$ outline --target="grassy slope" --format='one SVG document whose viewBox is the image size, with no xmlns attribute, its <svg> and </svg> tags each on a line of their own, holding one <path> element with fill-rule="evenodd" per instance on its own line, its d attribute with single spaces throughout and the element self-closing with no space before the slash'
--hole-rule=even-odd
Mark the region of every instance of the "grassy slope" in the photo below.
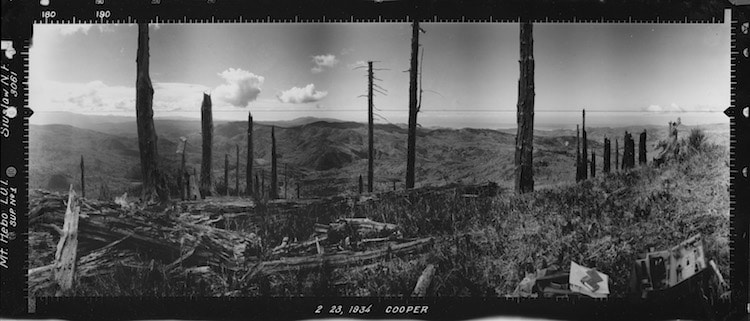
<svg viewBox="0 0 750 321">
<path fill-rule="evenodd" d="M 610 290 L 614 296 L 626 295 L 631 264 L 636 257 L 650 248 L 667 249 L 698 232 L 705 235 L 706 256 L 716 261 L 726 277 L 729 264 L 728 165 L 715 160 L 728 158 L 726 148 L 708 145 L 702 152 L 690 152 L 680 164 L 676 162 L 659 169 L 646 167 L 596 178 L 574 185 L 547 189 L 523 196 L 499 196 L 489 201 L 453 199 L 422 201 L 412 204 L 405 202 L 386 202 L 369 211 L 368 216 L 379 218 L 385 213 L 410 213 L 407 218 L 395 219 L 412 235 L 443 234 L 444 238 L 427 257 L 411 261 L 398 260 L 340 274 L 347 282 L 335 293 L 345 295 L 409 295 L 414 282 L 427 263 L 438 264 L 434 288 L 435 295 L 446 296 L 510 294 L 523 276 L 525 269 L 537 269 L 554 263 L 566 269 L 571 260 L 589 267 L 594 267 L 610 276 Z M 474 237 L 453 239 L 453 226 L 457 232 L 475 232 Z"/>
</svg>

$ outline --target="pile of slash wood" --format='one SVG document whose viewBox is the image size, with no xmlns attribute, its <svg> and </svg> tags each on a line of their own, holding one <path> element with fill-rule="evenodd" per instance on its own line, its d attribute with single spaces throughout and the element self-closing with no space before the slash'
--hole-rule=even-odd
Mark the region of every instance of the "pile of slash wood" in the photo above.
<svg viewBox="0 0 750 321">
<path fill-rule="evenodd" d="M 286 236 L 280 245 L 264 244 L 256 233 L 225 229 L 225 222 L 240 216 L 247 216 L 251 225 L 257 218 L 255 204 L 247 200 L 210 200 L 177 203 L 169 206 L 144 208 L 120 198 L 113 202 L 108 202 L 77 198 L 80 214 L 78 215 L 75 278 L 79 280 L 100 275 L 113 273 L 118 266 L 139 269 L 154 269 L 155 262 L 159 262 L 160 270 L 166 274 L 203 273 L 222 270 L 239 272 L 245 281 L 259 274 L 267 274 L 328 266 L 332 268 L 364 264 L 391 257 L 423 252 L 433 243 L 432 238 L 414 239 L 404 238 L 396 225 L 377 222 L 364 218 L 341 218 L 327 224 L 317 223 L 311 228 L 309 239 L 297 240 Z M 63 230 L 69 195 L 34 190 L 30 194 L 29 231 L 50 233 L 56 241 L 65 234 Z M 32 267 L 29 271 L 29 288 L 32 293 L 55 285 L 55 266 L 60 262 L 50 262 L 44 266 Z M 298 203 L 292 207 L 307 206 Z"/>
</svg>

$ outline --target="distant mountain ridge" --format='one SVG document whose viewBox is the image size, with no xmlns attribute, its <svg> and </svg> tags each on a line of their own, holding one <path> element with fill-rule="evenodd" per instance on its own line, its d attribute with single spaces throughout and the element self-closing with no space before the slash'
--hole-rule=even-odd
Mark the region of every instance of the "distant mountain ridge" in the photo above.
<svg viewBox="0 0 750 321">
<path fill-rule="evenodd" d="M 255 166 L 257 174 L 270 175 L 270 125 L 278 126 L 276 131 L 281 177 L 287 171 L 290 184 L 302 183 L 307 194 L 321 196 L 355 191 L 359 175 L 366 179 L 367 157 L 367 125 L 362 123 L 307 117 L 287 122 L 259 122 L 254 125 Z M 80 126 L 54 124 L 30 126 L 30 184 L 32 188 L 46 188 L 52 175 L 64 175 L 72 184 L 78 181 L 80 156 L 84 156 L 87 177 L 91 179 L 87 186 L 95 187 L 105 182 L 115 191 L 126 191 L 139 183 L 139 160 L 134 117 L 129 122 L 117 117 L 115 122 L 102 122 L 104 116 L 87 116 L 75 119 Z M 515 131 L 467 128 L 459 129 L 423 129 L 418 129 L 417 152 L 417 185 L 440 185 L 455 182 L 484 182 L 489 180 L 510 186 L 513 180 Z M 535 179 L 537 186 L 554 185 L 574 180 L 575 144 L 575 130 L 537 131 L 534 138 Z M 177 152 L 181 136 L 188 139 L 186 158 L 188 166 L 199 170 L 201 158 L 201 137 L 200 122 L 196 120 L 177 120 L 156 118 L 155 122 L 158 138 L 159 155 L 167 173 L 176 173 L 181 156 Z M 406 154 L 406 129 L 393 124 L 375 124 L 375 174 L 377 190 L 392 189 L 392 180 L 404 177 Z M 230 161 L 231 183 L 236 177 L 236 148 L 240 151 L 240 177 L 244 187 L 247 121 L 216 121 L 214 130 L 213 177 L 216 182 L 223 182 L 225 154 Z M 595 153 L 600 167 L 603 136 L 622 141 L 625 128 L 587 128 L 590 148 Z M 642 128 L 627 127 L 634 135 L 646 128 L 648 134 L 648 153 L 653 155 L 657 140 L 666 136 L 667 128 L 647 126 Z M 728 126 L 702 126 L 714 142 L 728 144 Z M 683 125 L 680 135 L 686 135 L 690 128 Z M 61 117 L 61 121 L 71 122 L 71 118 Z"/>
</svg>

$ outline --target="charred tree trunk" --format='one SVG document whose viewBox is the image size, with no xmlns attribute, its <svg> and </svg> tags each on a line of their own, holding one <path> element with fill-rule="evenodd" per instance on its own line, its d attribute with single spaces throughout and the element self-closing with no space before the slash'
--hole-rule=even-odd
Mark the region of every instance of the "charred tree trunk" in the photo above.
<svg viewBox="0 0 750 321">
<path fill-rule="evenodd" d="M 272 132 L 271 130 L 272 140 L 272 149 L 271 172 L 271 180 L 269 188 L 269 199 L 278 199 L 278 189 L 277 166 L 277 156 L 276 143 L 275 130 L 275 126 L 272 126 Z"/>
<path fill-rule="evenodd" d="M 229 196 L 229 187 L 228 183 L 229 183 L 228 177 L 229 173 L 228 164 L 229 166 L 228 154 L 225 153 L 225 162 L 224 181 L 225 195 L 228 196 Z"/>
<path fill-rule="evenodd" d="M 591 154 L 591 159 L 590 174 L 591 178 L 594 178 L 596 174 L 596 168 L 595 153 L 593 150 Z"/>
<path fill-rule="evenodd" d="M 159 171 L 158 164 L 157 137 L 153 121 L 153 112 L 152 105 L 154 92 L 149 74 L 149 45 L 148 24 L 139 22 L 138 27 L 137 72 L 136 87 L 136 112 L 138 137 L 142 179 L 143 184 L 142 189 L 142 199 L 147 202 L 157 199 L 162 202 L 166 201 L 169 197 L 166 185 L 163 180 Z"/>
<path fill-rule="evenodd" d="M 515 189 L 517 193 L 523 193 L 532 192 L 534 188 L 533 171 L 533 132 L 534 110 L 534 69 L 533 46 L 533 26 L 531 22 L 522 22 L 520 25 L 520 58 L 519 62 L 520 70 L 520 76 L 518 86 L 517 121 L 517 131 L 515 149 Z"/>
<path fill-rule="evenodd" d="M 639 139 L 639 165 L 643 165 L 647 163 L 646 146 L 646 140 L 647 136 L 645 128 L 641 134 L 640 132 Z"/>
<path fill-rule="evenodd" d="M 583 175 L 581 175 L 581 138 L 580 133 L 578 127 L 578 125 L 576 125 L 576 182 L 580 182 L 582 178 L 583 180 Z"/>
<path fill-rule="evenodd" d="M 240 187 L 239 180 L 240 176 L 239 157 L 239 145 L 236 145 L 236 160 L 235 179 L 235 192 L 236 196 L 240 196 L 240 190 L 239 185 Z"/>
<path fill-rule="evenodd" d="M 416 16 L 412 24 L 411 56 L 410 69 L 409 100 L 408 138 L 407 145 L 407 158 L 406 181 L 406 189 L 413 188 L 415 183 L 415 168 L 416 146 L 416 137 L 417 115 L 418 111 L 417 106 L 417 88 L 418 66 L 419 38 L 419 20 Z"/>
<path fill-rule="evenodd" d="M 368 192 L 373 193 L 374 167 L 374 123 L 373 110 L 374 106 L 373 101 L 373 81 L 374 77 L 373 72 L 373 62 L 368 60 Z"/>
<path fill-rule="evenodd" d="M 604 142 L 603 161 L 603 172 L 605 173 L 609 173 L 610 171 L 610 164 L 611 158 L 610 160 L 611 155 L 610 146 L 611 142 L 608 138 L 604 138 Z"/>
<path fill-rule="evenodd" d="M 359 175 L 359 178 L 358 183 L 359 181 L 358 188 L 358 193 L 361 194 L 363 193 L 363 182 L 362 175 Z"/>
<path fill-rule="evenodd" d="M 204 93 L 201 108 L 202 138 L 202 158 L 200 184 L 200 192 L 203 198 L 215 194 L 212 177 L 212 139 L 213 133 L 212 110 L 211 96 Z"/>
<path fill-rule="evenodd" d="M 585 108 L 582 112 L 582 158 L 581 162 L 582 170 L 582 179 L 584 180 L 588 178 L 588 159 L 587 138 L 587 134 L 585 126 Z"/>
<path fill-rule="evenodd" d="M 81 186 L 82 198 L 85 198 L 85 172 L 84 159 L 82 154 L 81 157 L 80 161 L 81 179 Z"/>
<path fill-rule="evenodd" d="M 248 118 L 247 141 L 247 148 L 246 171 L 246 195 L 250 196 L 254 195 L 253 183 L 252 179 L 253 175 L 252 167 L 254 158 L 253 143 L 253 136 L 252 138 L 253 130 L 253 118 L 251 113 L 248 113 Z"/>
</svg>

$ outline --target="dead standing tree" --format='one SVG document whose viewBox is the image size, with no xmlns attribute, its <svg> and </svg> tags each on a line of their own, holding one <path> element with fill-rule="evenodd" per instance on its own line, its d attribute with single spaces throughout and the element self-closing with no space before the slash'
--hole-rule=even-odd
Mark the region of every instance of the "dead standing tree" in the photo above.
<svg viewBox="0 0 750 321">
<path fill-rule="evenodd" d="M 214 187 L 212 177 L 212 139 L 213 133 L 212 110 L 211 96 L 205 93 L 204 92 L 201 108 L 202 148 L 202 158 L 200 184 L 200 192 L 203 197 L 212 195 L 216 193 Z"/>
<path fill-rule="evenodd" d="M 646 144 L 647 134 L 645 129 L 640 133 L 639 138 L 639 153 L 638 157 L 639 161 L 639 165 L 645 165 L 647 162 L 646 148 Z"/>
<path fill-rule="evenodd" d="M 418 64 L 419 42 L 419 34 L 420 30 L 418 17 L 415 17 L 412 26 L 411 53 L 410 70 L 409 99 L 409 111 L 408 128 L 407 151 L 406 187 L 407 188 L 414 188 L 415 180 L 415 168 L 416 146 L 416 133 L 418 106 L 417 97 Z"/>
<path fill-rule="evenodd" d="M 153 121 L 153 110 L 152 108 L 154 92 L 149 74 L 149 46 L 148 23 L 138 23 L 138 44 L 136 61 L 137 65 L 136 94 L 136 107 L 137 127 L 142 179 L 142 200 L 148 202 L 158 199 L 161 203 L 169 199 L 169 195 L 165 181 L 159 172 L 158 163 L 157 137 Z"/>
<path fill-rule="evenodd" d="M 610 149 L 611 143 L 609 139 L 605 137 L 604 140 L 603 162 L 603 173 L 609 173 L 610 171 L 611 152 Z"/>
<path fill-rule="evenodd" d="M 374 167 L 374 123 L 373 110 L 374 106 L 373 101 L 373 82 L 374 78 L 373 69 L 373 62 L 368 60 L 368 192 L 373 193 Z M 361 175 L 360 177 L 360 183 L 361 181 Z M 362 192 L 360 187 L 360 193 Z"/>
<path fill-rule="evenodd" d="M 246 171 L 246 178 L 245 176 L 246 184 L 246 192 L 247 196 L 251 196 L 255 195 L 254 193 L 252 177 L 253 173 L 252 168 L 254 158 L 253 143 L 253 118 L 251 113 L 248 113 L 248 118 L 247 141 L 247 148 Z"/>
<path fill-rule="evenodd" d="M 272 126 L 271 134 L 272 140 L 272 148 L 271 153 L 272 151 L 271 168 L 271 179 L 269 189 L 269 199 L 279 199 L 278 190 L 277 167 L 277 156 L 276 145 L 275 126 Z"/>
<path fill-rule="evenodd" d="M 517 193 L 523 193 L 532 192 L 534 188 L 533 171 L 533 132 L 534 110 L 534 70 L 533 47 L 533 26 L 531 22 L 521 22 L 520 27 L 520 58 L 519 62 L 520 70 L 520 75 L 518 85 L 517 122 L 517 131 L 515 147 L 515 189 Z"/>
<path fill-rule="evenodd" d="M 584 180 L 588 178 L 588 160 L 587 137 L 587 133 L 585 125 L 585 109 L 583 109 L 582 112 L 582 154 L 581 164 L 582 170 L 582 179 Z"/>
<path fill-rule="evenodd" d="M 579 125 L 576 125 L 576 165 L 575 163 L 576 169 L 576 182 L 578 182 L 582 180 L 581 167 L 581 155 L 580 140 L 580 136 Z"/>
</svg>

